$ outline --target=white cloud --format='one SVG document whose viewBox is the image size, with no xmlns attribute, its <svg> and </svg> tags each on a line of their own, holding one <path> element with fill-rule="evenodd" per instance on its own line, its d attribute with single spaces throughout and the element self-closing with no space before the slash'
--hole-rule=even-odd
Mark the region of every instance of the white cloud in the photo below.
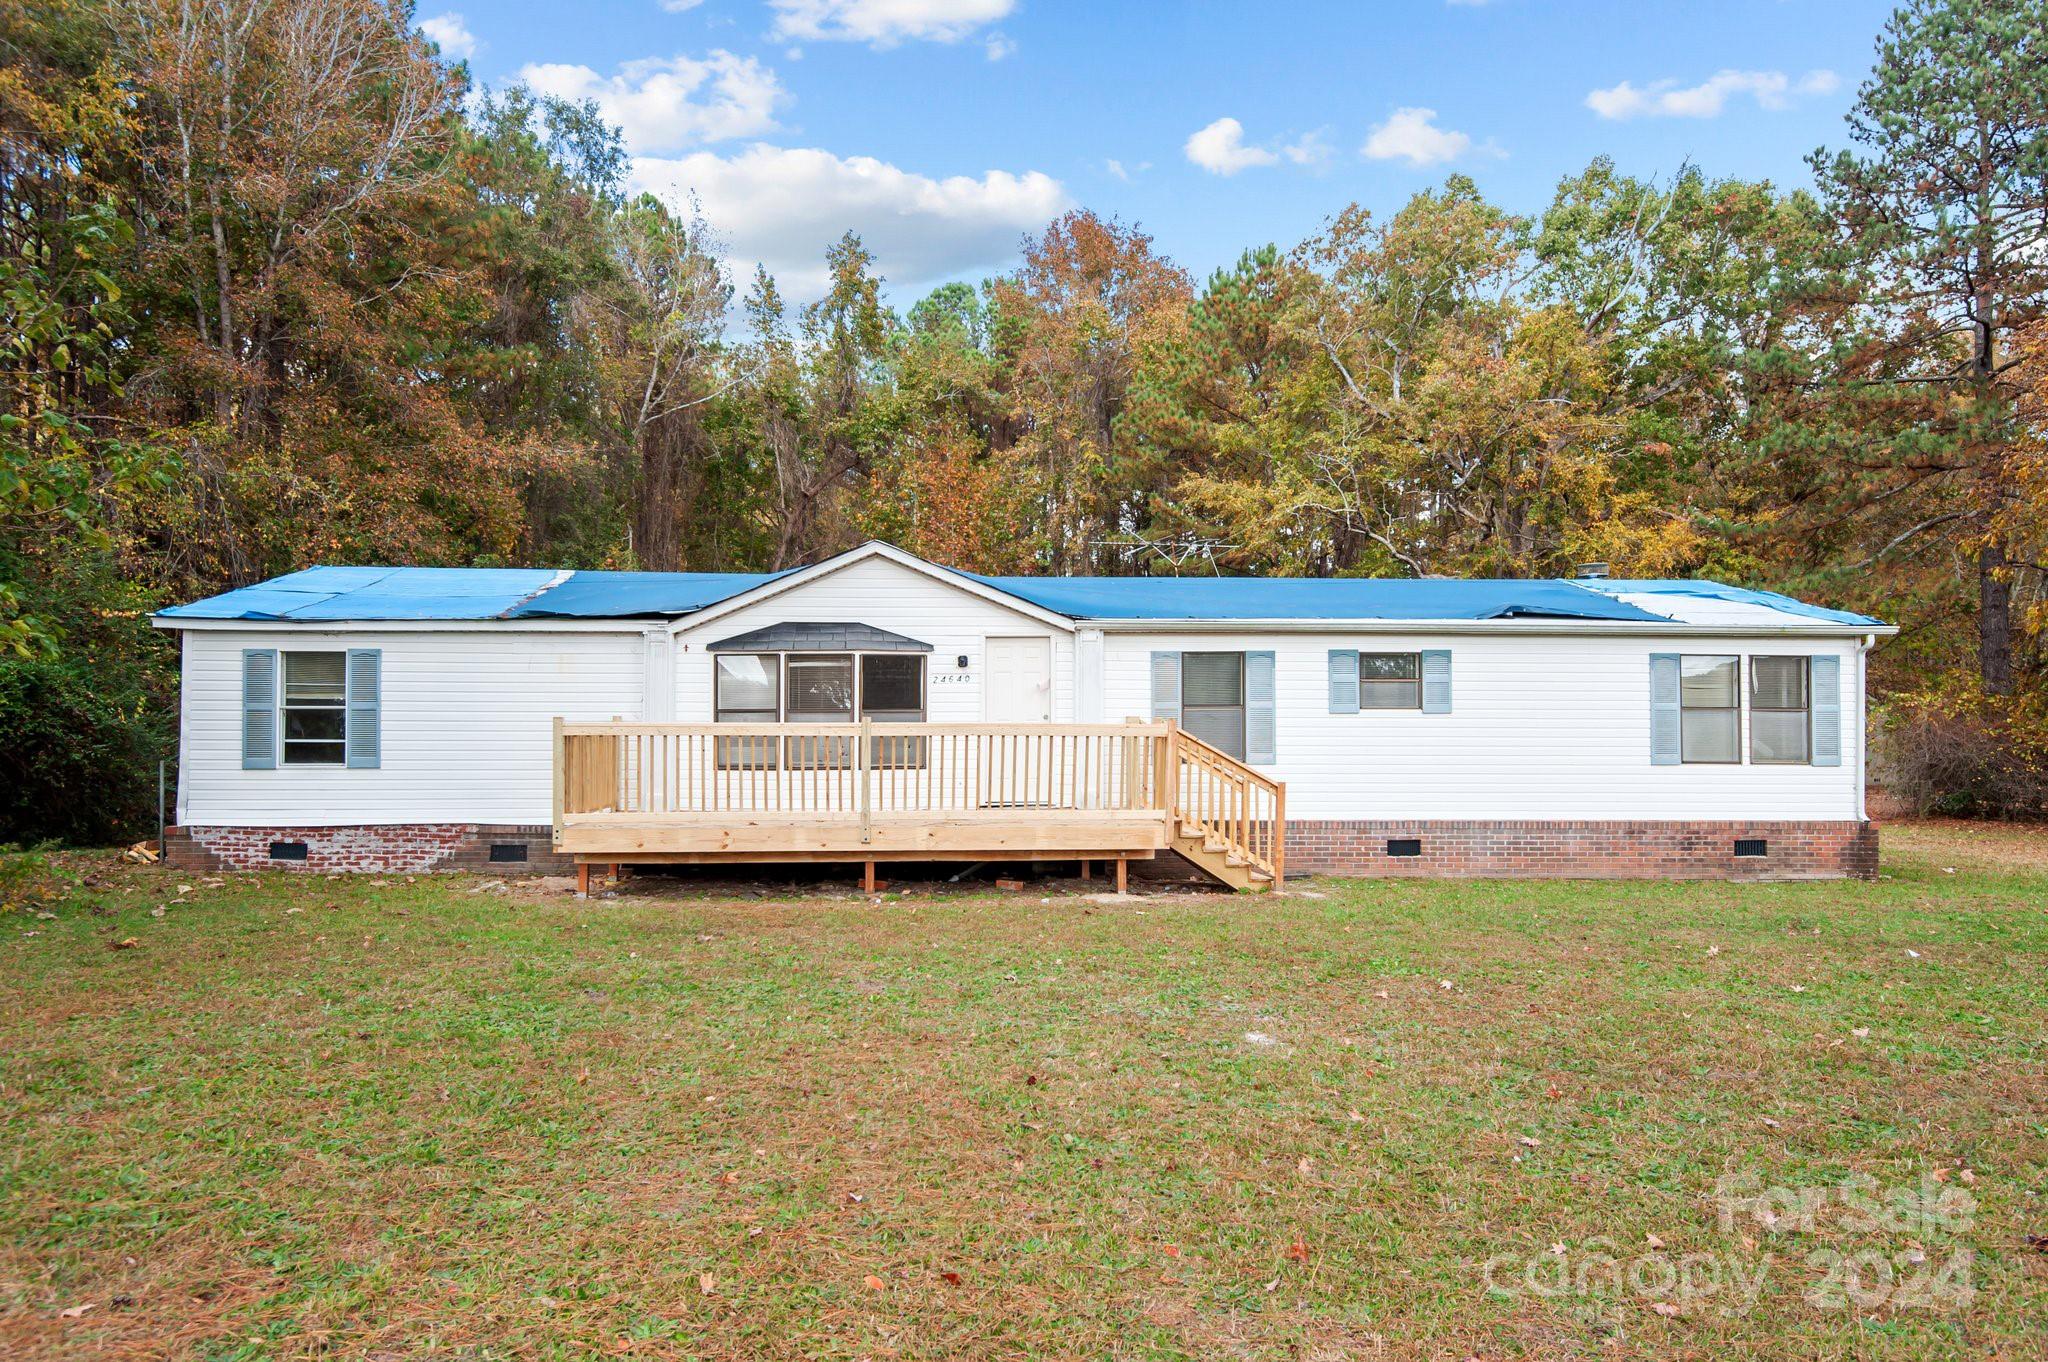
<svg viewBox="0 0 2048 1362">
<path fill-rule="evenodd" d="M 1280 158 L 1268 148 L 1244 145 L 1242 124 L 1233 117 L 1222 117 L 1191 134 L 1184 143 L 1184 153 L 1190 162 L 1214 175 L 1231 176 L 1251 167 L 1274 165 Z"/>
<path fill-rule="evenodd" d="M 1366 157 L 1377 160 L 1402 159 L 1418 167 L 1454 161 L 1473 149 L 1472 139 L 1467 133 L 1436 127 L 1436 110 L 1420 107 L 1398 108 L 1383 122 L 1374 127 L 1361 150 Z"/>
<path fill-rule="evenodd" d="M 648 58 L 625 63 L 611 77 L 603 77 L 587 66 L 563 64 L 530 64 L 521 68 L 518 78 L 539 92 L 571 100 L 595 100 L 605 118 L 620 128 L 628 148 L 636 152 L 674 151 L 723 140 L 757 135 L 775 129 L 774 111 L 787 98 L 773 70 L 753 59 L 718 49 L 699 59 L 680 55 L 670 59 Z"/>
<path fill-rule="evenodd" d="M 696 8 L 703 3 L 703 0 L 660 0 L 660 7 L 665 11 L 671 13 L 684 13 Z"/>
<path fill-rule="evenodd" d="M 463 60 L 475 55 L 477 40 L 467 27 L 463 15 L 458 12 L 447 12 L 421 20 L 418 26 L 421 32 L 438 46 L 442 54 L 450 59 Z"/>
<path fill-rule="evenodd" d="M 1305 134 L 1281 148 L 1281 154 L 1293 164 L 1307 166 L 1320 165 L 1329 159 L 1331 152 L 1324 130 L 1318 129 Z"/>
<path fill-rule="evenodd" d="M 1012 14 L 1017 0 L 769 0 L 776 16 L 773 33 L 776 37 L 814 40 L 863 42 L 878 48 L 889 48 L 907 40 L 955 43 Z"/>
<path fill-rule="evenodd" d="M 965 272 L 999 267 L 1016 255 L 1020 239 L 1072 205 L 1060 182 L 1040 172 L 989 171 L 980 176 L 928 177 L 870 157 L 842 157 L 817 148 L 784 148 L 758 143 L 728 157 L 705 151 L 677 158 L 636 158 L 631 171 L 632 184 L 679 205 L 694 198 L 710 228 L 729 245 L 728 265 L 743 284 L 757 261 L 766 265 L 793 301 L 817 298 L 825 287 L 824 251 L 848 229 L 858 232 L 893 290 L 916 291 Z"/>
<path fill-rule="evenodd" d="M 990 62 L 1001 61 L 1014 54 L 1018 45 L 1004 33 L 996 32 L 988 35 L 984 42 L 985 55 Z"/>
<path fill-rule="evenodd" d="M 1675 80 L 1663 80 L 1641 88 L 1626 80 L 1610 88 L 1592 90 L 1585 99 L 1586 106 L 1605 119 L 1626 120 L 1641 117 L 1713 118 L 1720 115 L 1732 97 L 1748 95 L 1764 110 L 1778 111 L 1790 108 L 1797 97 L 1829 95 L 1839 87 L 1839 78 L 1830 70 L 1813 70 L 1795 80 L 1782 71 L 1724 69 L 1697 85 L 1682 88 Z"/>
</svg>

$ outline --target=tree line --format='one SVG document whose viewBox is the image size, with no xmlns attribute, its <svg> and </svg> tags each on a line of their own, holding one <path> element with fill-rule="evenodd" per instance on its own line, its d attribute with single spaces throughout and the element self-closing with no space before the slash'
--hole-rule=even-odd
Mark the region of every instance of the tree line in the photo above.
<svg viewBox="0 0 2048 1362">
<path fill-rule="evenodd" d="M 767 271 L 729 279 L 714 224 L 628 188 L 624 147 L 593 106 L 471 84 L 382 0 L 0 0 L 0 294 L 6 315 L 0 475 L 0 838 L 117 836 L 144 822 L 174 723 L 174 660 L 145 624 L 150 608 L 321 562 L 746 570 L 787 567 L 877 536 L 939 561 L 988 572 L 1551 576 L 1595 560 L 1626 576 L 1706 576 L 1805 594 L 1900 621 L 1905 633 L 1876 659 L 1901 758 L 1924 804 L 2040 812 L 2048 728 L 2041 648 L 2048 470 L 2037 412 L 2048 253 L 2048 0 L 1910 0 L 1890 20 L 1837 147 L 1814 153 L 1811 189 L 1717 177 L 1701 166 L 1636 177 L 1604 158 L 1563 179 L 1540 212 L 1511 213 L 1456 175 L 1384 217 L 1344 206 L 1305 242 L 1260 246 L 1198 280 L 1132 223 L 1077 210 L 1030 236 L 1013 271 L 891 307 L 873 258 L 852 232 L 828 249 L 824 295 L 792 309 Z M 1962 742 L 1974 756 L 1936 771 L 1924 757 Z"/>
</svg>

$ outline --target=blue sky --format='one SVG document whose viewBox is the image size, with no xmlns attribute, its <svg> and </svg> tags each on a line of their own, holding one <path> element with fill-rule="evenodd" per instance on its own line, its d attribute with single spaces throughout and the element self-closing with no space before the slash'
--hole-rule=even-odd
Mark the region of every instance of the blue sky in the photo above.
<svg viewBox="0 0 2048 1362">
<path fill-rule="evenodd" d="M 1200 277 L 1255 243 L 1294 244 L 1353 200 L 1383 214 L 1453 171 L 1471 175 L 1492 198 L 1518 211 L 1540 209 L 1558 179 L 1605 152 L 1632 174 L 1667 174 L 1690 158 L 1710 173 L 1805 183 L 1805 153 L 1842 140 L 1842 117 L 1867 71 L 1890 4 L 1851 0 L 1725 0 L 1721 3 L 1547 3 L 1543 0 L 1374 0 L 1247 3 L 1062 3 L 1034 0 L 425 0 L 417 21 L 486 86 L 521 80 L 566 96 L 593 97 L 626 129 L 638 183 L 677 200 L 694 193 L 739 277 L 764 260 L 796 300 L 814 294 L 824 246 L 848 227 L 863 232 L 900 307 L 945 278 L 977 279 L 1014 261 L 1020 237 L 1066 207 L 1083 206 L 1139 224 Z"/>
</svg>

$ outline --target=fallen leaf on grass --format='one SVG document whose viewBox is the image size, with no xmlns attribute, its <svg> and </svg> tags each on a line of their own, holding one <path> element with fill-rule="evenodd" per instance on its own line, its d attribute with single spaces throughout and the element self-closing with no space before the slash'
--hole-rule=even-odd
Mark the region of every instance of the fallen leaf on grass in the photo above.
<svg viewBox="0 0 2048 1362">
<path fill-rule="evenodd" d="M 714 1293 L 716 1285 L 715 1275 L 707 1271 L 699 1274 L 698 1283 L 701 1295 L 709 1296 Z"/>
<path fill-rule="evenodd" d="M 1869 1037 L 1871 1033 L 1871 1028 L 1867 1026 L 1853 1028 L 1851 1033 L 1853 1037 L 1860 1039 Z"/>
<path fill-rule="evenodd" d="M 1290 1244 L 1286 1255 L 1291 1259 L 1297 1261 L 1307 1261 L 1310 1255 L 1309 1250 L 1304 1241 L 1298 1238 Z"/>
<path fill-rule="evenodd" d="M 1681 1314 L 1681 1308 L 1674 1303 L 1661 1301 L 1652 1303 L 1651 1309 L 1660 1315 L 1667 1317 L 1675 1317 Z"/>
<path fill-rule="evenodd" d="M 88 1302 L 67 1308 L 59 1312 L 60 1318 L 67 1319 L 77 1319 L 82 1317 L 88 1312 L 95 1308 L 95 1303 Z"/>
<path fill-rule="evenodd" d="M 1180 1251 L 1176 1245 L 1170 1244 L 1162 1245 L 1161 1251 L 1168 1257 L 1178 1259 L 1180 1256 Z"/>
<path fill-rule="evenodd" d="M 1664 1248 L 1664 1242 L 1660 1237 L 1653 1233 L 1648 1233 L 1645 1237 L 1645 1243 L 1647 1247 L 1653 1250 Z"/>
<path fill-rule="evenodd" d="M 866 1287 L 871 1290 L 880 1291 L 885 1289 L 885 1283 L 881 1278 L 873 1274 L 869 1274 L 864 1278 Z"/>
<path fill-rule="evenodd" d="M 125 950 L 134 948 L 139 944 L 137 938 L 129 937 L 108 943 L 108 950 Z"/>
<path fill-rule="evenodd" d="M 962 1284 L 963 1279 L 959 1271 L 945 1270 L 939 1273 L 940 1278 L 949 1285 L 957 1286 Z"/>
<path fill-rule="evenodd" d="M 1523 1136 L 1518 1138 L 1517 1143 L 1524 1147 L 1533 1149 L 1541 1146 L 1541 1141 L 1533 1137 Z"/>
</svg>

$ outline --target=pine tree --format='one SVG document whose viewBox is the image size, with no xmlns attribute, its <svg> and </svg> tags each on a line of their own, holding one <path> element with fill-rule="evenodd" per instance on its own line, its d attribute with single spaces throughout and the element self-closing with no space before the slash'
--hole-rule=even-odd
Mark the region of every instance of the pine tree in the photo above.
<svg viewBox="0 0 2048 1362">
<path fill-rule="evenodd" d="M 1925 482 L 1953 500 L 1908 532 L 1965 526 L 1976 543 L 1978 671 L 1985 693 L 2013 692 L 2013 564 L 2008 550 L 2014 493 L 2009 464 L 2030 354 L 2013 341 L 2048 312 L 2048 2 L 2041 0 L 1910 0 L 1887 23 L 1875 69 L 1848 120 L 1854 150 L 1815 154 L 1813 167 L 1878 282 L 1872 341 L 1846 370 L 1851 383 L 1890 390 L 1878 398 L 1913 437 L 1893 442 L 1896 466 L 1884 492 Z"/>
</svg>

